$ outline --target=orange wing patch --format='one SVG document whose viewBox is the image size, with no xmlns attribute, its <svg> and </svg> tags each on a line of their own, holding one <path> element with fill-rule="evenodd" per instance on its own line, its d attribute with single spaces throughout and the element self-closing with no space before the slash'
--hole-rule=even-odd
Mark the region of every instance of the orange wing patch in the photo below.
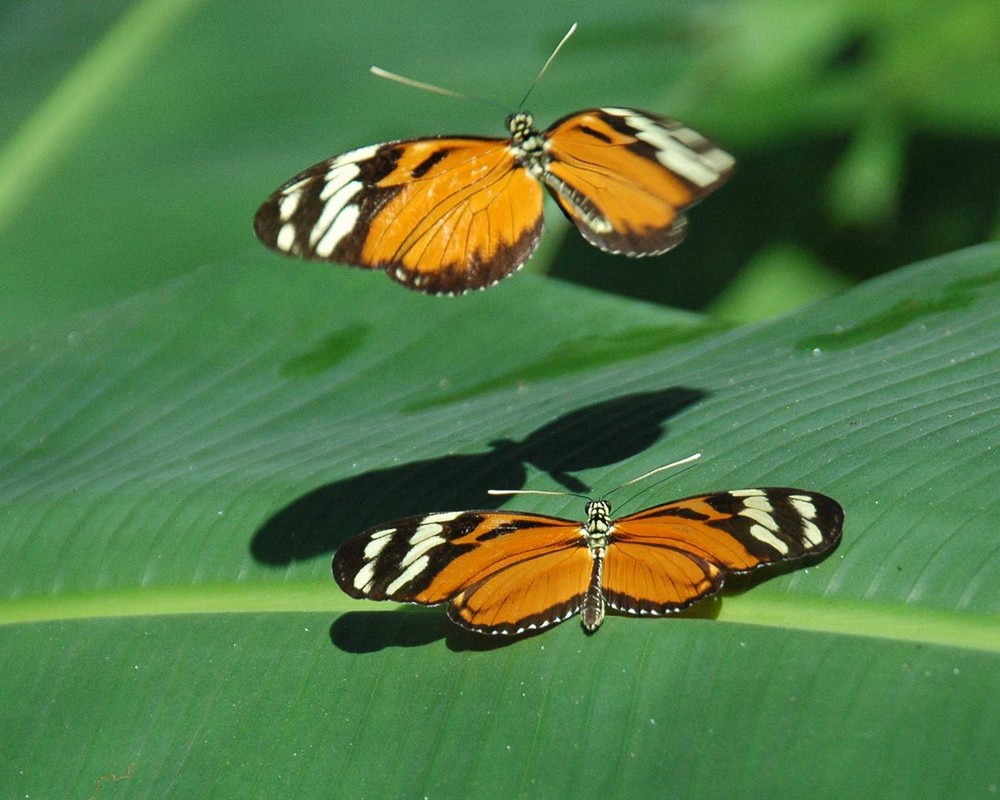
<svg viewBox="0 0 1000 800">
<path fill-rule="evenodd" d="M 583 593 L 593 568 L 593 562 L 585 545 L 574 532 L 576 540 L 571 547 L 564 544 L 530 556 L 521 556 L 451 598 L 448 614 L 453 620 L 473 630 L 484 633 L 516 633 L 543 628 L 568 618 L 579 612 L 583 599 Z"/>
<path fill-rule="evenodd" d="M 403 150 L 394 170 L 379 181 L 377 187 L 392 189 L 392 195 L 371 220 L 359 258 L 366 265 L 384 269 L 401 282 L 432 293 L 487 287 L 521 266 L 535 248 L 541 232 L 543 216 L 542 193 L 536 181 L 519 168 L 505 141 L 468 139 L 439 139 L 413 142 Z"/>
<path fill-rule="evenodd" d="M 616 610 L 639 615 L 660 615 L 678 611 L 721 588 L 723 576 L 718 566 L 693 553 L 670 547 L 639 545 L 618 541 L 609 546 L 604 568 L 602 588 L 609 606 Z"/>
</svg>

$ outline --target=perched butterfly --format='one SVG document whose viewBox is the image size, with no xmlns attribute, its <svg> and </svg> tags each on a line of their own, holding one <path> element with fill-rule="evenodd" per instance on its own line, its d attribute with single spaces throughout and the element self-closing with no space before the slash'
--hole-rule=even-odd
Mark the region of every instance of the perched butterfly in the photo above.
<svg viewBox="0 0 1000 800">
<path fill-rule="evenodd" d="M 543 227 L 543 184 L 584 238 L 602 250 L 636 257 L 663 253 L 678 244 L 687 232 L 684 211 L 723 183 L 731 173 L 735 159 L 695 131 L 674 120 L 631 108 L 603 107 L 572 113 L 540 132 L 531 114 L 521 110 L 507 117 L 508 139 L 467 136 L 438 136 L 397 141 L 369 146 L 328 159 L 294 176 L 270 196 L 257 211 L 253 226 L 263 244 L 285 254 L 382 270 L 407 287 L 434 294 L 455 294 L 490 286 L 520 268 L 535 250 Z M 448 94 L 457 93 L 402 78 L 406 82 Z M 574 29 L 574 25 L 549 59 L 539 77 Z M 378 75 L 400 78 L 374 67 Z"/>
<path fill-rule="evenodd" d="M 448 602 L 448 615 L 455 623 L 480 633 L 516 635 L 556 624 L 580 612 L 584 630 L 593 632 L 602 624 L 606 607 L 626 614 L 657 616 L 676 612 L 721 589 L 727 576 L 750 572 L 764 565 L 795 560 L 830 550 L 840 538 L 844 512 L 837 502 L 821 494 L 790 488 L 757 488 L 686 497 L 613 520 L 606 499 L 587 502 L 585 523 L 518 511 L 461 511 L 409 517 L 373 528 L 349 540 L 335 554 L 331 568 L 338 585 L 351 597 L 432 605 Z"/>
</svg>

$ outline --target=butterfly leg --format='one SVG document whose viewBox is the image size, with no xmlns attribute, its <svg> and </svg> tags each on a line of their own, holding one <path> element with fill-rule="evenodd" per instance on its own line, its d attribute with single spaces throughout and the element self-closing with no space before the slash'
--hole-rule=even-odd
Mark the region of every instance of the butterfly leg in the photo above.
<svg viewBox="0 0 1000 800">
<path fill-rule="evenodd" d="M 601 587 L 602 581 L 603 564 L 606 550 L 603 546 L 592 550 L 592 554 L 594 558 L 592 573 L 581 611 L 581 622 L 586 632 L 593 633 L 603 622 L 605 615 L 605 598 Z"/>
</svg>

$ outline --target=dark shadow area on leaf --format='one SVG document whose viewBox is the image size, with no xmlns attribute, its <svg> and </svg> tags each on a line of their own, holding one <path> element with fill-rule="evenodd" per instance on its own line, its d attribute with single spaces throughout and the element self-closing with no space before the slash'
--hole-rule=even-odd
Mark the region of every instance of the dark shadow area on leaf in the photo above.
<svg viewBox="0 0 1000 800">
<path fill-rule="evenodd" d="M 332 645 L 343 651 L 358 654 L 378 652 L 391 647 L 404 648 L 423 646 L 443 639 L 450 650 L 457 652 L 495 650 L 539 635 L 545 631 L 537 631 L 521 636 L 483 635 L 464 629 L 449 620 L 443 606 L 428 609 L 414 607 L 393 611 L 350 612 L 340 615 L 331 625 L 329 634 Z"/>
<path fill-rule="evenodd" d="M 581 627 L 578 615 L 562 623 L 516 636 L 504 635 L 484 635 L 467 630 L 449 621 L 444 605 L 430 608 L 410 607 L 398 610 L 363 612 L 348 612 L 337 617 L 331 625 L 329 634 L 332 645 L 345 652 L 360 654 L 379 652 L 388 648 L 406 648 L 424 646 L 443 639 L 448 649 L 454 652 L 482 652 L 496 650 L 544 635 L 557 627 L 566 626 L 574 627 L 582 639 L 601 635 L 601 628 L 589 635 Z M 722 597 L 712 596 L 683 611 L 664 617 L 645 617 L 609 612 L 603 625 L 614 625 L 629 621 L 641 621 L 667 625 L 679 619 L 716 619 L 722 608 Z"/>
<path fill-rule="evenodd" d="M 411 609 L 397 612 L 374 611 L 370 612 L 347 612 L 337 617 L 331 625 L 329 633 L 332 645 L 345 652 L 360 654 L 378 652 L 389 647 L 405 648 L 423 646 L 443 638 L 451 632 L 447 628 L 455 627 L 440 610 Z"/>
<path fill-rule="evenodd" d="M 704 391 L 682 387 L 671 387 L 663 390 L 630 394 L 581 408 L 558 418 L 533 432 L 521 442 L 505 439 L 489 442 L 489 451 L 467 455 L 448 455 L 370 472 L 312 489 L 277 512 L 255 533 L 250 544 L 252 556 L 261 564 L 280 565 L 330 554 L 345 540 L 381 522 L 414 514 L 497 507 L 497 498 L 488 494 L 489 489 L 518 489 L 524 486 L 529 465 L 543 471 L 568 491 L 586 493 L 590 488 L 570 473 L 619 463 L 646 450 L 663 436 L 667 420 L 707 395 Z"/>
</svg>

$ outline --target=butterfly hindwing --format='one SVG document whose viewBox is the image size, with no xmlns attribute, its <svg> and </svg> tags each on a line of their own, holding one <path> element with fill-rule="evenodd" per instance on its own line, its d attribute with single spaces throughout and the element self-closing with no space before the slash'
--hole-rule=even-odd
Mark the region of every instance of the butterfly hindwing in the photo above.
<svg viewBox="0 0 1000 800">
<path fill-rule="evenodd" d="M 656 506 L 616 520 L 613 539 L 604 568 L 604 590 L 610 606 L 618 610 L 642 614 L 663 614 L 677 611 L 720 589 L 727 574 L 745 573 L 767 564 L 792 561 L 827 551 L 839 541 L 844 514 L 838 503 L 821 494 L 788 488 L 763 488 L 731 491 L 691 497 Z M 700 571 L 704 573 L 702 581 L 697 580 Z"/>
<path fill-rule="evenodd" d="M 472 137 L 434 137 L 386 143 L 353 151 L 317 164 L 281 186 L 260 208 L 253 223 L 259 239 L 281 253 L 383 270 L 400 283 L 430 293 L 458 293 L 491 285 L 521 267 L 537 246 L 542 226 L 542 192 L 538 183 L 514 159 L 507 140 Z"/>
<path fill-rule="evenodd" d="M 722 587 L 725 574 L 717 565 L 684 549 L 632 543 L 617 539 L 609 546 L 603 570 L 602 589 L 607 604 L 613 609 L 627 613 L 653 616 L 671 613 L 684 609 L 696 601 L 714 593 Z"/>
<path fill-rule="evenodd" d="M 676 121 L 632 108 L 601 108 L 574 113 L 557 121 L 545 132 L 548 142 L 544 181 L 561 208 L 588 241 L 606 251 L 633 256 L 660 255 L 678 244 L 687 232 L 683 211 L 728 180 L 735 162 L 733 158 L 697 132 Z"/>
<path fill-rule="evenodd" d="M 461 625 L 485 633 L 515 633 L 546 626 L 571 616 L 579 609 L 593 565 L 579 524 L 547 516 L 512 512 L 466 511 L 410 517 L 371 529 L 346 542 L 333 557 L 333 574 L 340 587 L 352 597 L 432 605 L 449 602 L 449 616 Z"/>
</svg>

